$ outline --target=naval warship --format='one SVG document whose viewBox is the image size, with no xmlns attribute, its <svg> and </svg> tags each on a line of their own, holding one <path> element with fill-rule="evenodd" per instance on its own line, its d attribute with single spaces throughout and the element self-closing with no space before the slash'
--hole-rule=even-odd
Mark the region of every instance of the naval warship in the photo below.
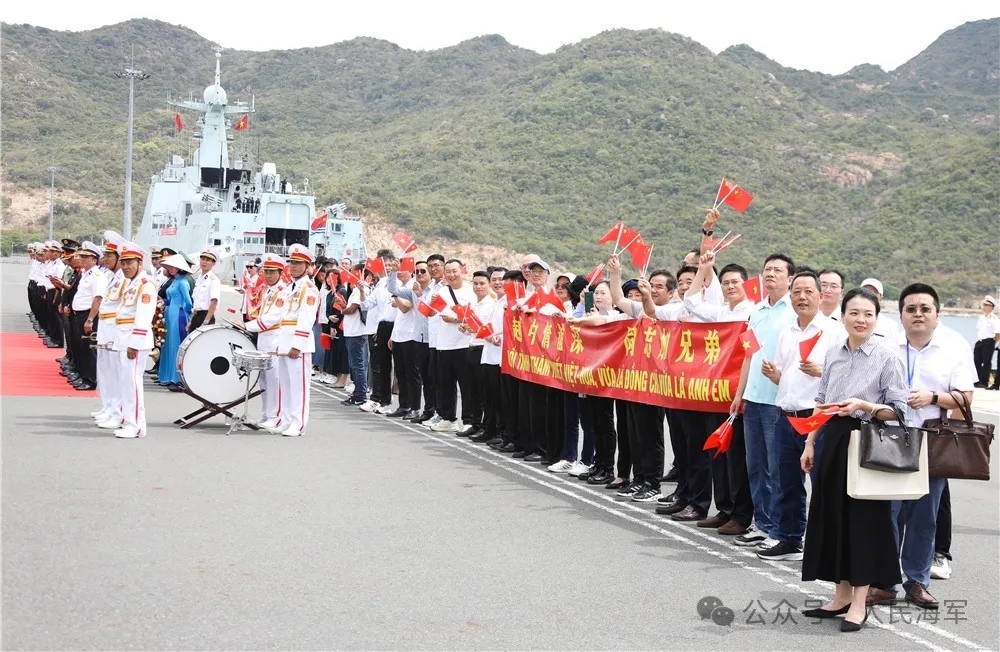
<svg viewBox="0 0 1000 652">
<path fill-rule="evenodd" d="M 365 250 L 362 219 L 345 215 L 345 204 L 334 204 L 317 213 L 307 178 L 298 188 L 280 176 L 274 163 L 264 162 L 258 166 L 246 145 L 231 158 L 230 145 L 235 145 L 232 130 L 244 131 L 254 110 L 254 101 L 229 103 L 227 94 L 221 85 L 221 51 L 216 50 L 215 82 L 204 89 L 202 101 L 186 100 L 168 102 L 178 109 L 198 113 L 193 138 L 197 144 L 191 164 L 187 164 L 182 156 L 173 155 L 159 174 L 153 175 L 137 240 L 143 247 L 166 246 L 193 256 L 205 246 L 214 246 L 221 255 L 216 270 L 220 278 L 233 280 L 247 262 L 267 252 L 285 256 L 291 244 L 308 245 L 317 257 L 364 259 Z M 239 115 L 235 125 L 230 121 Z"/>
</svg>

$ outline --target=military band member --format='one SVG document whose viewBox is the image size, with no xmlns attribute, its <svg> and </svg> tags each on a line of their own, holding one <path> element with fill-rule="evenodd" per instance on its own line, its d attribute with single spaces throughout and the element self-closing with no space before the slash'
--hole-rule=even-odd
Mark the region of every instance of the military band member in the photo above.
<svg viewBox="0 0 1000 652">
<path fill-rule="evenodd" d="M 117 328 L 116 348 L 118 352 L 119 385 L 122 407 L 122 427 L 113 432 L 117 438 L 136 438 L 146 436 L 146 424 L 144 402 L 143 375 L 149 353 L 153 346 L 153 334 L 152 323 L 156 307 L 156 286 L 143 269 L 144 250 L 134 243 L 129 242 L 122 246 L 120 257 L 122 271 L 126 280 L 125 288 L 115 320 Z"/>
<path fill-rule="evenodd" d="M 203 325 L 216 323 L 214 316 L 218 306 L 221 294 L 221 283 L 216 274 L 212 271 L 218 260 L 218 255 L 212 247 L 206 247 L 199 253 L 199 265 L 201 272 L 197 278 L 192 296 L 193 306 L 193 314 L 187 328 L 188 332 L 193 331 Z"/>
<path fill-rule="evenodd" d="M 118 356 L 115 345 L 118 329 L 115 321 L 124 291 L 126 280 L 120 266 L 119 256 L 120 248 L 124 243 L 124 239 L 112 232 L 107 234 L 102 265 L 108 276 L 108 284 L 102 299 L 100 312 L 97 317 L 97 349 L 96 364 L 98 392 L 101 400 L 101 410 L 92 414 L 99 428 L 117 429 L 122 426 L 122 404 L 119 383 Z"/>
<path fill-rule="evenodd" d="M 281 333 L 281 324 L 288 310 L 287 287 L 281 279 L 282 273 L 285 269 L 285 262 L 276 254 L 265 254 L 262 259 L 262 273 L 266 287 L 257 318 L 246 321 L 243 326 L 248 332 L 257 334 L 257 349 L 262 352 L 278 352 Z M 275 364 L 260 374 L 260 383 L 262 391 L 262 412 L 259 424 L 262 428 L 270 430 L 276 427 L 281 418 L 280 405 L 280 359 L 275 359 Z"/>
<path fill-rule="evenodd" d="M 279 361 L 280 419 L 271 432 L 288 436 L 299 436 L 304 434 L 309 414 L 311 355 L 315 348 L 313 326 L 316 322 L 319 305 L 319 292 L 308 272 L 313 260 L 308 248 L 299 244 L 289 246 L 288 269 L 292 282 L 288 292 L 288 311 L 282 320 L 278 345 Z"/>
</svg>

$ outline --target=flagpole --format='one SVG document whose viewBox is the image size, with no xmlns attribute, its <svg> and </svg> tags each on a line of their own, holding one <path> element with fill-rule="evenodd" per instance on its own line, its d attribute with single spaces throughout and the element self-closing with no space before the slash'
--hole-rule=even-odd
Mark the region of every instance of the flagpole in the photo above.
<svg viewBox="0 0 1000 652">
<path fill-rule="evenodd" d="M 716 205 L 713 210 L 717 210 L 728 198 L 735 191 L 736 187 L 735 185 L 731 186 L 729 191 Z"/>
<path fill-rule="evenodd" d="M 651 256 L 654 245 L 650 244 L 649 252 L 649 256 L 646 262 L 641 271 L 640 276 L 645 277 L 648 266 L 651 259 Z"/>
<path fill-rule="evenodd" d="M 618 228 L 613 255 L 618 255 L 618 247 L 620 243 L 620 239 L 624 228 L 624 222 L 619 222 Z"/>
<path fill-rule="evenodd" d="M 621 252 L 616 250 L 615 255 L 619 255 L 620 253 L 626 251 L 637 239 L 641 238 L 641 234 L 637 234 L 629 243 L 622 247 Z M 617 250 L 617 243 L 616 248 Z"/>
<path fill-rule="evenodd" d="M 725 178 L 723 178 L 723 179 L 720 183 L 715 202 L 717 202 L 713 204 L 713 210 L 716 210 L 721 192 L 723 187 L 725 183 Z"/>
</svg>

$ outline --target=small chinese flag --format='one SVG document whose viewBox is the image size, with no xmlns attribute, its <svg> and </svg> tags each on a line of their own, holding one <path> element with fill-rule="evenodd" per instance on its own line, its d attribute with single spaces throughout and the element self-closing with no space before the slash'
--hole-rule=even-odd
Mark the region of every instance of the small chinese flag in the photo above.
<svg viewBox="0 0 1000 652">
<path fill-rule="evenodd" d="M 468 267 L 466 263 L 463 262 L 461 266 L 461 273 L 464 275 L 468 275 L 469 273 Z"/>
<path fill-rule="evenodd" d="M 492 337 L 494 334 L 494 329 L 492 324 L 486 324 L 479 328 L 476 334 L 476 339 L 486 339 Z"/>
<path fill-rule="evenodd" d="M 653 245 L 642 242 L 640 236 L 636 241 L 629 246 L 628 250 L 632 257 L 632 263 L 635 268 L 642 270 L 648 265 L 651 255 Z"/>
<path fill-rule="evenodd" d="M 471 310 L 471 306 L 461 304 L 457 304 L 452 307 L 452 311 L 456 317 L 460 321 L 465 321 L 468 315 Z"/>
<path fill-rule="evenodd" d="M 431 317 L 434 313 L 434 309 L 430 307 L 427 303 L 420 301 L 417 305 L 417 311 L 425 317 Z"/>
<path fill-rule="evenodd" d="M 429 304 L 432 309 L 436 312 L 440 312 L 444 310 L 448 307 L 447 301 L 440 295 L 435 295 Z"/>
<path fill-rule="evenodd" d="M 716 430 L 709 435 L 703 447 L 704 450 L 716 449 L 716 456 L 727 451 L 731 443 L 733 418 L 731 417 L 717 428 Z"/>
<path fill-rule="evenodd" d="M 415 273 L 415 257 L 402 257 L 399 262 L 399 271 Z"/>
<path fill-rule="evenodd" d="M 605 269 L 605 264 L 602 263 L 593 269 L 586 277 L 588 287 L 592 286 L 596 283 L 603 278 L 603 274 Z"/>
<path fill-rule="evenodd" d="M 621 242 L 622 229 L 626 228 L 622 222 L 619 222 L 611 228 L 608 232 L 597 241 L 598 246 L 610 242 Z"/>
<path fill-rule="evenodd" d="M 819 332 L 812 337 L 799 342 L 799 347 L 801 359 L 804 363 L 805 362 L 821 337 L 823 332 Z"/>
<path fill-rule="evenodd" d="M 507 299 L 508 307 L 515 305 L 519 301 L 525 297 L 525 289 L 523 284 L 511 280 L 504 282 L 503 286 L 505 295 Z"/>
<path fill-rule="evenodd" d="M 339 275 L 340 277 L 341 284 L 346 285 L 350 284 L 352 285 L 356 285 L 360 283 L 360 279 L 352 270 L 348 269 L 341 270 Z"/>
<path fill-rule="evenodd" d="M 799 418 L 789 416 L 787 418 L 793 429 L 801 435 L 807 435 L 811 432 L 820 428 L 831 418 L 837 413 L 831 412 L 829 413 L 821 413 L 808 417 Z"/>
<path fill-rule="evenodd" d="M 719 192 L 716 199 L 716 204 L 724 203 L 738 211 L 736 212 L 743 213 L 749 207 L 753 199 L 752 195 L 737 185 L 731 183 L 723 179 Z"/>
<path fill-rule="evenodd" d="M 753 355 L 762 348 L 752 329 L 748 329 L 740 335 L 740 340 L 746 356 L 750 356 Z"/>
<path fill-rule="evenodd" d="M 386 274 L 384 260 L 376 257 L 377 258 L 368 258 L 366 261 L 366 265 L 365 269 L 377 275 L 382 276 Z"/>
<path fill-rule="evenodd" d="M 759 303 L 762 298 L 762 286 L 761 279 L 758 275 L 743 282 L 742 286 L 746 295 L 747 299 L 754 303 Z"/>
<path fill-rule="evenodd" d="M 175 113 L 175 125 L 178 132 L 181 132 L 183 129 L 183 124 L 180 116 L 179 113 Z"/>
<path fill-rule="evenodd" d="M 341 293 L 337 293 L 334 299 L 333 304 L 333 308 L 342 311 L 346 306 L 346 301 Z"/>
<path fill-rule="evenodd" d="M 248 115 L 244 115 L 237 123 L 234 128 L 235 131 L 241 131 L 247 129 L 248 125 Z"/>
<path fill-rule="evenodd" d="M 483 326 L 482 322 L 472 309 L 469 309 L 463 321 L 469 329 L 477 333 Z"/>
<path fill-rule="evenodd" d="M 545 305 L 551 305 L 561 312 L 565 311 L 566 307 L 562 300 L 558 296 L 555 289 L 544 289 L 535 294 L 542 294 L 539 300 L 540 302 L 539 308 Z"/>
<path fill-rule="evenodd" d="M 393 242 L 399 246 L 403 254 L 407 254 L 413 252 L 418 248 L 413 238 L 409 236 L 402 231 L 399 231 L 392 236 Z"/>
</svg>

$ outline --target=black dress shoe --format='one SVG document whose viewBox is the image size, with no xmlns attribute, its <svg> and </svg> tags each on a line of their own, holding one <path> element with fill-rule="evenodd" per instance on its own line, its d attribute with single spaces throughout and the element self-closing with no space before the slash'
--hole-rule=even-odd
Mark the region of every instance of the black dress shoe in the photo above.
<svg viewBox="0 0 1000 652">
<path fill-rule="evenodd" d="M 85 380 L 81 379 L 79 379 L 70 383 L 68 383 L 72 386 L 77 389 L 80 389 L 88 384 Z"/>
<path fill-rule="evenodd" d="M 385 416 L 393 418 L 405 418 L 408 416 L 414 416 L 408 408 L 399 407 L 393 412 Z"/>
<path fill-rule="evenodd" d="M 677 483 L 679 475 L 676 466 L 672 466 L 667 473 L 662 479 L 663 482 Z"/>
<path fill-rule="evenodd" d="M 609 469 L 599 469 L 596 473 L 592 473 L 587 479 L 586 481 L 588 485 L 605 485 L 615 478 L 613 474 Z"/>
<path fill-rule="evenodd" d="M 60 363 L 61 364 L 69 362 L 69 358 L 65 357 L 67 356 L 61 356 L 63 357 L 56 358 L 56 362 Z"/>
<path fill-rule="evenodd" d="M 851 632 L 855 632 L 860 630 L 867 620 L 870 612 L 867 608 L 863 620 L 859 623 L 855 623 L 845 619 L 840 622 L 840 631 L 844 633 Z"/>
<path fill-rule="evenodd" d="M 516 445 L 512 442 L 508 442 L 503 444 L 500 448 L 496 449 L 500 452 L 505 453 L 516 453 Z"/>
<path fill-rule="evenodd" d="M 515 450 L 512 457 L 515 458 L 525 458 L 527 457 L 532 454 L 524 450 L 519 451 Z"/>
<path fill-rule="evenodd" d="M 420 414 L 410 419 L 411 423 L 419 424 L 429 420 L 434 416 L 434 411 L 425 411 Z"/>
<path fill-rule="evenodd" d="M 534 462 L 536 463 L 544 460 L 545 458 L 541 455 L 537 453 L 534 453 L 527 455 L 523 458 L 525 462 Z M 517 457 L 516 453 L 514 457 Z"/>
<path fill-rule="evenodd" d="M 581 473 L 576 477 L 581 481 L 585 481 L 595 473 L 598 471 L 597 466 L 591 466 L 588 470 Z"/>
<path fill-rule="evenodd" d="M 75 385 L 75 388 L 79 391 L 87 391 L 96 389 L 96 384 L 94 384 L 89 382 L 85 382 L 79 385 Z"/>
<path fill-rule="evenodd" d="M 606 488 L 612 490 L 617 490 L 629 484 L 629 480 L 619 480 L 612 477 L 611 481 L 606 484 Z"/>
<path fill-rule="evenodd" d="M 828 610 L 821 608 L 817 608 L 804 610 L 800 613 L 806 618 L 827 619 L 836 617 L 847 613 L 851 605 L 849 604 L 835 610 Z"/>
<path fill-rule="evenodd" d="M 490 439 L 485 442 L 489 447 L 494 449 L 498 449 L 503 446 L 505 442 L 501 436 L 497 436 Z"/>
<path fill-rule="evenodd" d="M 657 505 L 655 512 L 658 514 L 671 516 L 681 512 L 687 508 L 687 505 L 684 505 L 678 502 L 666 505 Z"/>
<path fill-rule="evenodd" d="M 167 389 L 172 392 L 183 392 L 183 388 L 180 384 L 172 383 L 167 385 Z"/>
<path fill-rule="evenodd" d="M 483 431 L 469 437 L 469 440 L 476 443 L 485 443 L 495 438 L 495 436 L 485 431 Z"/>
</svg>

